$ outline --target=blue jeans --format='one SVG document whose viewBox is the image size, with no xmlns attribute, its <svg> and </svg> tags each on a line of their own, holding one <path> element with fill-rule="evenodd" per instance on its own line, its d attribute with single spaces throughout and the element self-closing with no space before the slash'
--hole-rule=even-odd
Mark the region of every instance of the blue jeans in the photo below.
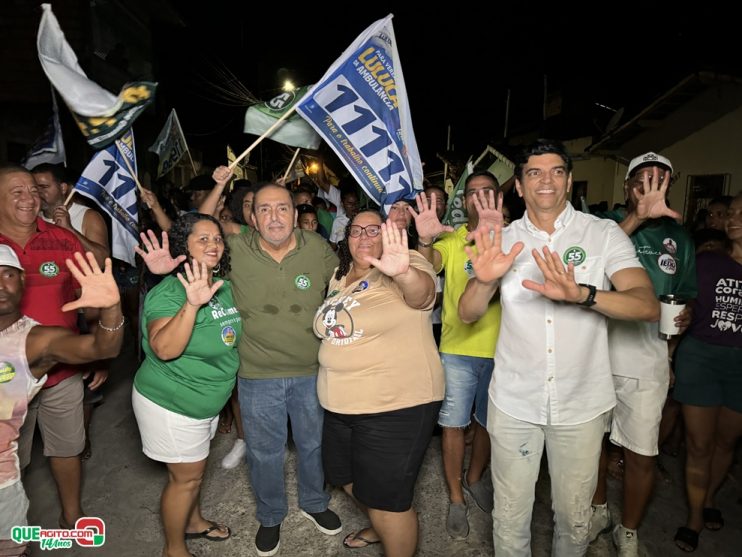
<svg viewBox="0 0 742 557">
<path fill-rule="evenodd" d="M 439 413 L 438 423 L 441 427 L 454 428 L 464 428 L 470 424 L 473 405 L 475 409 L 474 414 L 476 420 L 482 427 L 486 427 L 487 422 L 488 390 L 494 367 L 494 359 L 444 353 L 440 353 L 445 376 L 445 397 Z"/>
<path fill-rule="evenodd" d="M 288 509 L 284 480 L 284 461 L 287 439 L 287 420 L 291 420 L 294 443 L 297 451 L 299 508 L 309 513 L 321 512 L 327 509 L 330 497 L 324 489 L 321 444 L 324 412 L 319 403 L 316 392 L 316 375 L 273 379 L 251 379 L 239 378 L 239 400 L 247 449 L 247 460 L 251 481 L 257 504 L 257 518 L 261 525 L 268 527 L 279 525 L 287 515 Z"/>
</svg>

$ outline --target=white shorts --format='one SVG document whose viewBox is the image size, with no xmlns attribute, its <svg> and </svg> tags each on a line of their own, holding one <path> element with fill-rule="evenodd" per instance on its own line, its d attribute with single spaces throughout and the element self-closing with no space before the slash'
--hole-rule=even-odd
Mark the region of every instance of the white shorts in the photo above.
<svg viewBox="0 0 742 557">
<path fill-rule="evenodd" d="M 204 460 L 208 457 L 211 439 L 215 436 L 218 424 L 218 415 L 212 418 L 202 419 L 194 419 L 168 410 L 146 398 L 133 387 L 132 392 L 132 406 L 139 428 L 144 454 L 154 460 L 167 463 L 183 463 L 198 462 Z"/>
<path fill-rule="evenodd" d="M 635 453 L 646 456 L 656 456 L 658 452 L 658 437 L 662 413 L 667 396 L 669 384 L 669 378 L 666 374 L 664 382 L 650 379 L 638 379 L 613 375 L 613 379 L 616 392 L 617 403 L 613 411 L 610 441 Z"/>
<path fill-rule="evenodd" d="M 13 526 L 27 526 L 27 513 L 29 506 L 29 502 L 27 498 L 21 481 L 20 480 L 0 489 L 0 540 L 4 540 L 11 539 L 11 533 Z"/>
</svg>

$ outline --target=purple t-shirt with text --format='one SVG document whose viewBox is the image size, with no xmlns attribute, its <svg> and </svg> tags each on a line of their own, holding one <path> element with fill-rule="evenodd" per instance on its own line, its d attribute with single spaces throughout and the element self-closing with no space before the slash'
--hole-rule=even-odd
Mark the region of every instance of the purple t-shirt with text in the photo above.
<svg viewBox="0 0 742 557">
<path fill-rule="evenodd" d="M 693 310 L 693 318 L 688 334 L 699 340 L 712 344 L 738 348 L 742 348 L 742 266 L 728 255 L 710 252 L 698 254 L 696 261 L 698 294 Z"/>
</svg>

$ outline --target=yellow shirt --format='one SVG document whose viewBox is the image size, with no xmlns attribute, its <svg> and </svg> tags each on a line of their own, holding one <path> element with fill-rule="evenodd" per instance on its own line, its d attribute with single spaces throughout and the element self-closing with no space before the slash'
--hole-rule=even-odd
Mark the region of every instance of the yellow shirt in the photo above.
<svg viewBox="0 0 742 557">
<path fill-rule="evenodd" d="M 441 268 L 445 270 L 445 284 L 443 293 L 442 330 L 440 352 L 450 354 L 489 358 L 493 358 L 500 328 L 501 310 L 499 300 L 491 303 L 486 313 L 476 323 L 466 324 L 458 318 L 458 303 L 469 279 L 474 276 L 470 261 L 464 250 L 468 229 L 466 225 L 462 225 L 455 232 L 443 234 L 435 243 L 433 248 L 440 253 L 442 263 Z"/>
</svg>

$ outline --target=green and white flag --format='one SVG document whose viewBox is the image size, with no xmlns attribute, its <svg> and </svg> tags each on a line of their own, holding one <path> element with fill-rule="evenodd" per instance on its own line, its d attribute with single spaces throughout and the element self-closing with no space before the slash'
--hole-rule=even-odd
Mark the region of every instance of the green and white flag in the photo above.
<svg viewBox="0 0 742 557">
<path fill-rule="evenodd" d="M 311 86 L 306 86 L 292 91 L 284 92 L 268 101 L 254 105 L 248 108 L 245 117 L 244 132 L 260 136 L 264 133 L 287 111 L 299 100 L 303 97 Z M 321 142 L 321 138 L 306 121 L 297 114 L 293 114 L 284 121 L 267 138 L 291 146 L 315 150 L 319 148 Z"/>
<path fill-rule="evenodd" d="M 465 205 L 464 192 L 464 186 L 467 178 L 473 171 L 473 165 L 470 157 L 467 162 L 457 182 L 455 187 L 449 196 L 447 210 L 442 223 L 457 228 L 468 221 Z"/>
</svg>

